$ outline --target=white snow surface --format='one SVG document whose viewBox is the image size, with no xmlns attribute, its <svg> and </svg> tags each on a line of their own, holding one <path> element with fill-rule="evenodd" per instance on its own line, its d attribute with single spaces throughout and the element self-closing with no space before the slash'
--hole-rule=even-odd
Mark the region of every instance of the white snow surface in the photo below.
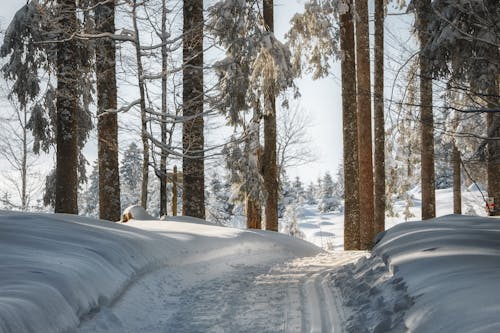
<svg viewBox="0 0 500 333">
<path fill-rule="evenodd" d="M 82 320 L 96 313 L 107 315 L 104 327 L 115 323 L 115 332 L 124 332 L 123 327 L 112 314 L 112 306 L 134 285 L 148 274 L 161 271 L 161 281 L 171 275 L 176 276 L 179 284 L 168 287 L 167 292 L 179 292 L 184 287 L 189 288 L 201 281 L 209 281 L 217 277 L 229 275 L 235 270 L 245 272 L 247 267 L 257 270 L 298 257 L 313 256 L 322 251 L 312 244 L 283 235 L 264 231 L 247 231 L 189 222 L 200 222 L 187 217 L 181 222 L 151 220 L 139 221 L 135 220 L 125 224 L 100 221 L 77 216 L 60 214 L 30 214 L 0 211 L 0 332 L 64 332 L 74 330 Z M 129 317 L 138 310 L 134 308 L 124 316 Z M 176 309 L 176 304 L 167 307 L 171 310 Z M 191 331 L 189 328 L 170 331 Z M 163 331 L 160 324 L 157 332 Z"/>
<path fill-rule="evenodd" d="M 121 332 L 304 332 L 365 333 L 418 332 L 433 333 L 500 332 L 500 219 L 454 215 L 448 215 L 425 222 L 398 223 L 382 234 L 370 257 L 366 252 L 340 251 L 325 252 L 310 243 L 278 233 L 221 227 L 200 219 L 179 217 L 162 220 L 132 220 L 125 224 L 108 222 L 65 214 L 31 214 L 0 211 L 0 332 L 78 332 L 82 333 Z M 311 207 L 305 207 L 299 215 L 299 225 L 306 235 L 338 251 L 342 216 L 338 214 L 320 215 Z M 436 198 L 445 198 L 450 192 L 442 191 Z"/>
</svg>

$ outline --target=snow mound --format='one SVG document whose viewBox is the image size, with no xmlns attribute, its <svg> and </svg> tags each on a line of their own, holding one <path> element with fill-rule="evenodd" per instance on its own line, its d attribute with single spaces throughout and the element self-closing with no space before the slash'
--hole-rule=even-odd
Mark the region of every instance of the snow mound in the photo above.
<svg viewBox="0 0 500 333">
<path fill-rule="evenodd" d="M 352 309 L 352 314 L 345 322 L 346 331 L 354 333 L 369 333 L 402 332 L 407 331 L 403 320 L 405 312 L 413 305 L 414 301 L 407 293 L 407 286 L 401 277 L 394 276 L 387 268 L 382 260 L 377 256 L 369 258 L 363 257 L 355 264 L 345 265 L 332 275 L 333 282 L 341 292 L 344 305 Z"/>
<path fill-rule="evenodd" d="M 0 211 L 0 332 L 61 332 L 74 331 L 82 319 L 96 313 L 110 305 L 143 275 L 164 267 L 188 267 L 202 263 L 206 268 L 215 267 L 224 273 L 237 265 L 259 264 L 281 262 L 297 257 L 310 256 L 319 253 L 320 249 L 309 243 L 271 232 L 261 231 L 253 232 L 221 227 L 181 222 L 148 221 L 134 220 L 126 224 L 96 220 L 72 215 L 56 214 L 30 214 Z"/>
<path fill-rule="evenodd" d="M 382 332 L 399 332 L 404 331 L 432 333 L 500 332 L 500 264 L 500 221 L 492 218 L 455 215 L 448 215 L 424 222 L 410 222 L 397 225 L 386 231 L 379 243 L 374 247 L 372 260 L 366 262 L 360 261 L 356 266 L 346 268 L 346 273 L 354 273 L 354 279 L 373 287 L 380 284 L 369 276 L 371 275 L 390 283 L 397 281 L 396 288 L 397 302 L 389 305 L 380 304 L 385 311 L 393 311 L 388 314 L 392 321 L 391 326 L 382 323 L 388 318 L 383 316 L 377 319 L 383 327 Z M 369 313 L 375 313 L 378 307 L 373 304 L 375 297 L 363 299 L 364 291 L 354 299 L 355 305 L 370 309 Z M 394 321 L 394 314 L 398 318 L 403 313 L 404 326 L 393 326 L 403 324 Z M 359 283 L 353 283 L 354 287 L 359 289 Z M 380 263 L 383 262 L 388 271 Z"/>
<path fill-rule="evenodd" d="M 142 220 L 157 220 L 149 214 L 142 206 L 138 205 L 133 205 L 128 207 L 124 210 L 122 214 L 122 218 L 121 222 L 127 222 L 133 219 Z"/>
</svg>

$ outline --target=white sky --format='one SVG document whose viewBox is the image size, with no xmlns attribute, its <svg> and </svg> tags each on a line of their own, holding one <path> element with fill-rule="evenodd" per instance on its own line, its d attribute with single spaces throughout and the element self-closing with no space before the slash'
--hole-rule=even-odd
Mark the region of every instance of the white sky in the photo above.
<svg viewBox="0 0 500 333">
<path fill-rule="evenodd" d="M 313 150 L 317 158 L 315 162 L 289 170 L 289 175 L 293 177 L 299 175 L 305 182 L 314 181 L 325 172 L 328 171 L 334 174 L 342 158 L 342 127 L 341 106 L 340 67 L 338 63 L 334 67 L 334 75 L 330 78 L 314 81 L 307 77 L 296 81 L 301 93 L 301 98 L 290 103 L 298 105 L 309 114 L 311 121 L 308 131 Z M 289 28 L 289 21 L 296 12 L 302 11 L 305 0 L 275 0 L 275 26 L 276 34 L 280 40 Z M 0 9 L 0 25 L 4 30 L 17 10 L 26 3 L 26 0 L 3 0 Z M 398 36 L 404 36 L 408 34 L 408 16 L 400 16 L 393 18 L 389 17 L 386 23 L 386 27 L 397 28 L 397 31 L 392 31 Z M 95 151 L 92 147 L 88 147 L 85 151 Z M 90 163 L 96 157 L 89 157 Z M 389 66 L 392 60 L 388 60 Z M 389 84 L 386 78 L 386 86 Z M 386 96 L 389 94 L 386 88 Z M 387 42 L 387 31 L 386 33 L 386 44 Z"/>
</svg>

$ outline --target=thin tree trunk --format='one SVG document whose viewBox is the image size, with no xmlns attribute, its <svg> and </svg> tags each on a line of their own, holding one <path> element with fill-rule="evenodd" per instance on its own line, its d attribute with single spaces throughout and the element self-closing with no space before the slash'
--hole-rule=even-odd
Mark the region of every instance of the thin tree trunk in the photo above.
<svg viewBox="0 0 500 333">
<path fill-rule="evenodd" d="M 277 167 L 276 144 L 277 131 L 276 128 L 276 108 L 275 97 L 272 92 L 265 92 L 264 97 L 264 141 L 263 164 L 264 182 L 267 195 L 265 209 L 265 218 L 266 230 L 278 231 L 278 182 Z M 264 23 L 269 31 L 274 31 L 274 5 L 273 0 L 263 0 L 263 9 Z"/>
<path fill-rule="evenodd" d="M 500 140 L 498 139 L 500 136 L 500 114 L 496 113 L 487 113 L 487 119 L 488 137 L 489 139 L 487 147 L 487 171 L 488 193 L 488 198 L 493 198 L 494 206 L 489 212 L 489 216 L 500 216 Z M 488 108 L 493 109 L 500 107 L 500 101 L 499 94 L 500 96 L 499 81 L 495 84 L 491 85 L 488 101 Z"/>
<path fill-rule="evenodd" d="M 178 179 L 177 170 L 177 166 L 174 166 L 173 171 L 172 190 L 172 214 L 173 216 L 177 216 L 177 202 L 178 198 L 177 187 Z"/>
<path fill-rule="evenodd" d="M 462 214 L 462 210 L 461 205 L 462 207 L 461 196 L 461 161 L 460 152 L 455 143 L 453 146 L 452 163 L 453 161 L 453 208 L 454 214 Z"/>
<path fill-rule="evenodd" d="M 356 109 L 356 79 L 354 33 L 354 24 L 351 10 L 353 5 L 352 0 L 346 2 L 350 6 L 350 10 L 340 16 L 340 45 L 344 55 L 341 62 L 342 93 L 342 97 L 344 164 L 344 198 L 345 202 L 344 227 L 344 246 L 345 250 L 356 250 L 360 249 L 360 241 L 359 220 L 360 216 L 359 205 L 359 177 L 357 120 Z"/>
<path fill-rule="evenodd" d="M 105 220 L 116 221 L 120 220 L 120 211 L 121 209 L 120 200 L 119 163 L 118 156 L 118 129 L 117 114 L 113 112 L 106 112 L 110 110 L 116 110 L 117 106 L 117 96 L 115 60 L 115 43 L 113 39 L 109 38 L 96 39 L 96 69 L 97 87 L 98 107 L 97 114 L 99 181 L 99 214 L 100 218 Z M 95 16 L 96 30 L 99 33 L 115 33 L 115 4 L 113 0 L 102 4 L 99 0 L 96 0 Z"/>
<path fill-rule="evenodd" d="M 58 20 L 59 27 L 62 31 L 63 42 L 58 43 L 57 56 L 57 96 L 56 107 L 57 111 L 56 164 L 56 178 L 55 213 L 78 214 L 77 196 L 78 186 L 78 137 L 77 133 L 78 127 L 78 101 L 79 69 L 76 59 L 79 57 L 75 39 L 68 39 L 77 29 L 76 7 L 75 0 L 60 0 L 61 14 Z"/>
<path fill-rule="evenodd" d="M 137 69 L 138 83 L 140 95 L 141 121 L 141 135 L 143 146 L 142 184 L 141 185 L 141 206 L 146 209 L 147 208 L 148 194 L 149 168 L 149 142 L 147 128 L 147 119 L 146 108 L 145 91 L 143 75 L 142 57 L 141 52 L 141 47 L 139 35 L 139 30 L 137 24 L 137 0 L 134 0 L 133 5 L 133 22 L 136 40 L 135 41 L 136 55 Z"/>
<path fill-rule="evenodd" d="M 203 102 L 204 93 L 203 82 L 203 0 L 185 0 L 183 10 L 184 19 L 183 24 L 184 37 L 183 42 L 183 116 L 190 118 L 183 123 L 183 215 L 205 219 L 204 170 L 204 135 Z"/>
<path fill-rule="evenodd" d="M 28 132 L 27 126 L 28 122 L 26 108 L 22 106 L 23 118 L 24 118 L 21 124 L 23 132 L 23 137 L 22 141 L 23 143 L 21 165 L 21 182 L 22 180 L 21 189 L 21 208 L 23 211 L 27 210 L 28 203 L 27 186 L 27 167 L 28 169 L 27 160 L 28 153 L 27 130 Z"/>
<path fill-rule="evenodd" d="M 421 177 L 422 199 L 422 219 L 425 220 L 435 217 L 435 180 L 434 157 L 434 125 L 432 103 L 433 103 L 432 92 L 432 78 L 429 64 L 427 59 L 421 54 L 419 59 L 420 61 L 420 102 L 421 124 Z M 432 13 L 430 0 L 415 1 L 416 17 L 418 29 L 418 35 L 421 49 L 427 44 L 428 38 L 427 28 L 429 24 L 429 19 Z"/>
<path fill-rule="evenodd" d="M 356 0 L 355 3 L 358 19 L 356 22 L 356 49 L 357 55 L 356 59 L 357 99 L 359 163 L 359 186 L 363 187 L 359 190 L 360 214 L 360 243 L 361 249 L 366 250 L 371 249 L 374 236 L 374 198 L 373 165 L 372 161 L 371 100 L 370 63 L 369 40 L 368 13 L 368 5 L 367 0 Z"/>
<path fill-rule="evenodd" d="M 167 55 L 166 36 L 167 38 L 166 29 L 167 9 L 166 4 L 166 0 L 162 0 L 162 29 L 161 27 L 162 35 L 162 46 L 161 50 L 162 58 L 162 89 L 161 104 L 162 112 L 160 128 L 161 126 L 161 141 L 162 145 L 161 149 L 160 166 L 160 216 L 167 215 L 167 152 L 166 148 L 167 144 L 167 126 L 166 122 L 167 110 Z"/>
<path fill-rule="evenodd" d="M 375 0 L 375 35 L 374 58 L 374 124 L 375 128 L 374 133 L 374 208 L 375 234 L 385 230 L 385 209 L 386 205 L 385 186 L 385 131 L 384 108 L 384 19 L 385 11 L 384 0 Z"/>
</svg>

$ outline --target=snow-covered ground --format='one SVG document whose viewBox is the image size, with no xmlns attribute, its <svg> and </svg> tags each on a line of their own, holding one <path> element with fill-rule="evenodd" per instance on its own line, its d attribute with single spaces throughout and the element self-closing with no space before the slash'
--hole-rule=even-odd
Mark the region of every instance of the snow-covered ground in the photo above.
<svg viewBox="0 0 500 333">
<path fill-rule="evenodd" d="M 491 218 L 450 215 L 426 222 L 401 223 L 387 231 L 370 255 L 364 252 L 324 251 L 310 243 L 281 234 L 221 227 L 202 220 L 179 217 L 169 220 L 133 220 L 125 224 L 100 221 L 71 215 L 14 213 L 3 211 L 0 215 L 0 332 L 172 332 L 406 332 L 500 332 L 500 220 Z M 340 246 L 336 239 L 341 238 L 340 216 L 316 214 L 313 207 L 305 207 L 300 222 L 301 229 L 313 239 L 336 249 Z M 437 194 L 438 205 L 449 196 L 449 190 Z"/>
<path fill-rule="evenodd" d="M 304 233 L 306 240 L 324 249 L 329 250 L 342 251 L 344 242 L 344 230 L 343 223 L 344 217 L 342 213 L 320 213 L 316 205 L 305 205 L 298 209 L 297 216 L 299 229 Z M 470 189 L 463 189 L 462 194 L 462 214 L 485 216 L 484 200 L 480 192 L 471 187 Z M 448 215 L 453 213 L 453 192 L 450 187 L 449 189 L 436 190 L 436 216 L 441 216 Z M 413 206 L 408 208 L 411 215 L 406 221 L 417 221 L 421 219 L 421 194 L 418 187 L 408 192 L 412 200 Z M 386 218 L 386 230 L 394 226 L 405 221 L 404 213 L 406 204 L 404 200 L 394 202 L 394 210 L 396 216 Z"/>
</svg>

